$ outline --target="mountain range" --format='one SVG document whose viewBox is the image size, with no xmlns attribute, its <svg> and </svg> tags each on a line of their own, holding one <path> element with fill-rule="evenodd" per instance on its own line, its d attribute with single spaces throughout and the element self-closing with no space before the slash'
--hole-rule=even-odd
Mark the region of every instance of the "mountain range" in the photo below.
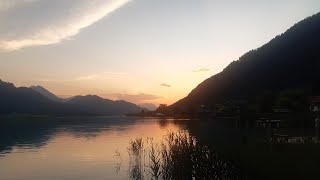
<svg viewBox="0 0 320 180">
<path fill-rule="evenodd" d="M 4 82 L 0 80 L 0 114 L 22 113 L 29 114 L 63 115 L 86 115 L 107 116 L 124 115 L 139 112 L 144 109 L 139 106 L 129 102 L 123 101 L 113 101 L 108 99 L 104 99 L 98 96 L 93 95 L 83 96 L 76 96 L 71 98 L 65 99 L 60 98 L 44 88 L 40 86 L 31 86 L 30 88 L 24 87 L 16 87 L 11 83 Z"/>
<path fill-rule="evenodd" d="M 86 96 L 76 96 L 65 102 L 67 103 L 65 104 L 74 105 L 81 108 L 86 110 L 89 112 L 100 115 L 123 115 L 137 113 L 144 109 L 132 103 L 127 102 L 122 100 L 117 100 L 115 101 L 107 99 L 104 99 L 98 96 L 94 95 L 88 95 Z"/>
<path fill-rule="evenodd" d="M 320 12 L 299 22 L 282 34 L 276 37 L 266 44 L 259 48 L 250 51 L 231 63 L 221 72 L 207 79 L 190 92 L 187 97 L 180 100 L 169 107 L 176 112 L 189 112 L 194 110 L 203 105 L 209 106 L 231 100 L 243 100 L 254 99 L 257 95 L 267 91 L 274 92 L 281 91 L 287 89 L 302 89 L 311 95 L 315 95 L 320 93 L 320 34 Z"/>
</svg>

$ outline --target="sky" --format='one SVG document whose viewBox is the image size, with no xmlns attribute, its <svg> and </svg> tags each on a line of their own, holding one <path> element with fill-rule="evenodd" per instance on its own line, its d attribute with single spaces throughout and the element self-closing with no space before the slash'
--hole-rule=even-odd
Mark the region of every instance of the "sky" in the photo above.
<svg viewBox="0 0 320 180">
<path fill-rule="evenodd" d="M 221 71 L 231 62 L 238 59 L 241 55 L 266 43 L 277 35 L 282 33 L 296 23 L 313 14 L 320 12 L 320 0 L 314 0 L 203 0 L 53 0 L 0 0 L 0 79 L 13 83 L 17 86 L 41 85 L 58 96 L 67 97 L 78 95 L 96 94 L 103 97 L 115 100 L 121 99 L 136 103 L 171 104 L 184 97 L 202 81 Z"/>
</svg>

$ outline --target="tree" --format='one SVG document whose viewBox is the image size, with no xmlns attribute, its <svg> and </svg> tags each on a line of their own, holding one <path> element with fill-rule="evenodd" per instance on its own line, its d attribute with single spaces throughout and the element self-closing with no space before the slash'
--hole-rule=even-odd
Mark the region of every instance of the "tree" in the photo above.
<svg viewBox="0 0 320 180">
<path fill-rule="evenodd" d="M 166 114 L 168 113 L 168 108 L 167 104 L 160 104 L 158 108 L 157 107 L 156 112 Z"/>
</svg>

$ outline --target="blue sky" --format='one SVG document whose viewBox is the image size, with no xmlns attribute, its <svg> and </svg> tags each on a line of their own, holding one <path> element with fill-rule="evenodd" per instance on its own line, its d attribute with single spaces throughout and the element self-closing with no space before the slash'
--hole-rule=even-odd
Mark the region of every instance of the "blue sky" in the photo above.
<svg viewBox="0 0 320 180">
<path fill-rule="evenodd" d="M 297 22 L 320 11 L 320 0 L 271 0 L 267 1 L 257 0 L 228 0 L 224 1 L 212 0 L 67 0 L 0 0 L 0 78 L 14 83 L 19 86 L 41 85 L 58 95 L 65 96 L 70 96 L 78 94 L 97 94 L 107 98 L 116 99 L 123 99 L 139 103 L 151 102 L 156 104 L 163 103 L 172 103 L 185 96 L 195 87 L 204 80 L 220 71 L 231 62 L 249 50 L 256 48 L 271 40 L 275 36 L 282 33 Z"/>
</svg>

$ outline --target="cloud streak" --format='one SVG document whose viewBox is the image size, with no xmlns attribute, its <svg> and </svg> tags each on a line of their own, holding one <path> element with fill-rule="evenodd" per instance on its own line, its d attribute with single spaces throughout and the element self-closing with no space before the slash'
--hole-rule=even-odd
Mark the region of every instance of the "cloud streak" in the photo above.
<svg viewBox="0 0 320 180">
<path fill-rule="evenodd" d="M 0 22 L 6 22 L 10 26 L 6 28 L 0 28 L 0 49 L 7 51 L 11 51 L 33 46 L 49 45 L 59 43 L 76 35 L 83 29 L 93 24 L 129 2 L 131 0 L 71 0 L 67 1 L 63 0 L 19 0 L 21 1 L 13 0 L 5 0 L 0 2 L 0 15 L 5 18 L 0 18 Z M 27 21 L 29 26 L 25 26 Z M 53 7 L 50 9 L 45 9 L 49 7 Z"/>
<path fill-rule="evenodd" d="M 171 85 L 164 83 L 163 83 L 159 85 L 162 85 L 160 86 L 167 87 L 171 87 Z"/>
<path fill-rule="evenodd" d="M 91 74 L 87 75 L 74 78 L 73 80 L 76 81 L 83 81 L 96 80 L 101 79 L 99 80 L 112 79 L 120 79 L 127 78 L 128 76 L 128 74 L 123 72 L 101 72 L 103 73 L 99 73 Z"/>
<path fill-rule="evenodd" d="M 192 71 L 196 73 L 201 72 L 207 72 L 211 70 L 208 68 L 201 68 L 199 69 Z"/>
</svg>

